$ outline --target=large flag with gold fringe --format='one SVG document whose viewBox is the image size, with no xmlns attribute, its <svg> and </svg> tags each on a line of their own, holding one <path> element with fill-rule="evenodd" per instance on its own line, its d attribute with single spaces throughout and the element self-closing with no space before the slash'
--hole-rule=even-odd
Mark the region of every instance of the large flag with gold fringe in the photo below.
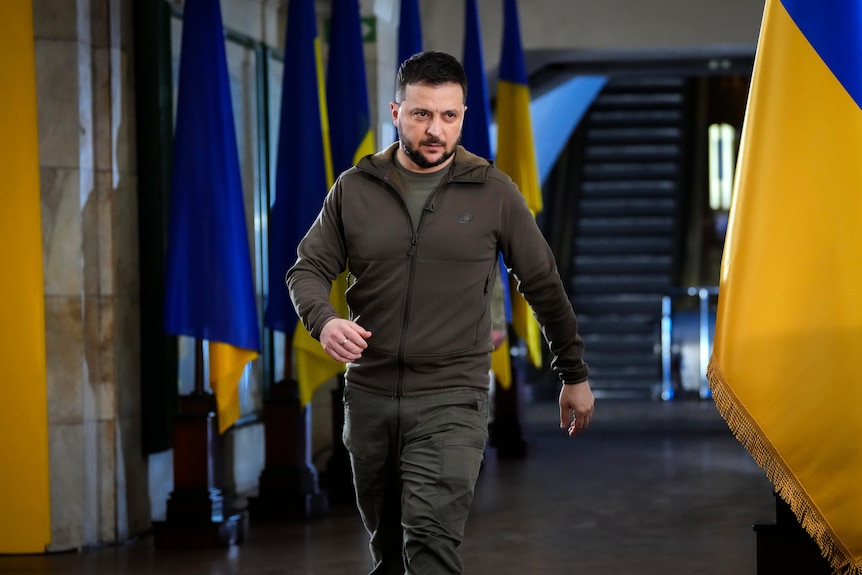
<svg viewBox="0 0 862 575">
<path fill-rule="evenodd" d="M 497 147 L 496 162 L 498 167 L 512 178 L 518 186 L 534 216 L 542 210 L 542 192 L 539 179 L 530 112 L 530 92 L 527 80 L 525 60 L 521 40 L 516 0 L 504 0 L 504 22 L 502 51 L 500 63 L 496 108 L 497 136 Z M 540 330 L 528 304 L 516 289 L 511 289 L 512 326 L 519 337 L 525 342 L 530 362 L 536 367 L 542 366 L 542 347 Z"/>
<path fill-rule="evenodd" d="M 722 261 L 715 341 L 708 374 L 717 407 L 739 440 L 763 469 L 806 530 L 839 573 L 862 574 L 862 454 L 857 446 L 862 433 L 862 385 L 856 382 L 862 336 L 862 164 L 862 4 L 858 0 L 767 0 L 757 52 L 741 141 L 735 191 Z"/>
<path fill-rule="evenodd" d="M 315 389 L 325 381 L 344 371 L 345 366 L 329 358 L 301 324 L 290 300 L 285 283 L 285 272 L 296 260 L 296 248 L 318 213 L 333 179 L 321 52 L 318 36 L 314 0 L 292 0 L 288 6 L 279 136 L 276 165 L 275 200 L 271 210 L 269 256 L 269 297 L 264 320 L 271 329 L 284 332 L 293 347 L 300 401 L 303 407 L 310 402 Z M 333 299 L 336 303 L 344 289 L 333 286 Z M 292 373 L 285 373 L 285 379 L 292 378 Z"/>
<path fill-rule="evenodd" d="M 216 397 L 220 432 L 227 430 L 240 415 L 238 384 L 247 363 L 259 356 L 260 334 L 256 308 L 253 279 L 227 67 L 224 33 L 218 0 L 189 0 L 185 3 L 180 62 L 172 173 L 164 319 L 166 332 L 209 341 L 209 382 Z"/>
</svg>

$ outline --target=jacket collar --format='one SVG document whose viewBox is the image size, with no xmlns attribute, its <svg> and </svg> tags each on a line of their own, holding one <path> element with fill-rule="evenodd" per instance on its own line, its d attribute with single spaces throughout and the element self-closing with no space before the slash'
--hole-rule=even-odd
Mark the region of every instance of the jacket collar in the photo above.
<svg viewBox="0 0 862 575">
<path fill-rule="evenodd" d="M 447 178 L 451 181 L 462 183 L 483 183 L 487 181 L 492 163 L 468 151 L 459 144 L 456 149 L 453 161 L 449 167 L 449 174 Z M 397 141 L 386 148 L 374 154 L 363 157 L 357 164 L 357 169 L 367 172 L 385 180 L 390 180 L 395 167 L 394 157 L 399 145 Z"/>
</svg>

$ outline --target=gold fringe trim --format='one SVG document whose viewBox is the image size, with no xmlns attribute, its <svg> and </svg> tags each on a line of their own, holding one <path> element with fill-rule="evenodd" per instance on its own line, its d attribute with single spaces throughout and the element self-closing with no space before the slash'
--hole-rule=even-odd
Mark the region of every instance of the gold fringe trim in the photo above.
<svg viewBox="0 0 862 575">
<path fill-rule="evenodd" d="M 855 560 L 814 504 L 802 486 L 761 429 L 752 415 L 742 404 L 725 378 L 718 361 L 717 354 L 713 354 L 708 366 L 707 374 L 715 405 L 734 435 L 747 450 L 773 483 L 779 496 L 786 501 L 802 527 L 816 542 L 825 558 L 829 561 L 836 575 L 862 575 L 862 559 Z"/>
</svg>

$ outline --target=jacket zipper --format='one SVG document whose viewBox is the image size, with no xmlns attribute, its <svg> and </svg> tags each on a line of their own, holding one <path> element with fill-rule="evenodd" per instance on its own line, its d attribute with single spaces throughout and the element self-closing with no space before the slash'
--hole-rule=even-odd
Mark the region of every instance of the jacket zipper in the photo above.
<svg viewBox="0 0 862 575">
<path fill-rule="evenodd" d="M 396 397 L 400 397 L 403 395 L 405 374 L 404 350 L 407 331 L 409 326 L 409 312 L 412 302 L 413 286 L 415 274 L 415 260 L 414 256 L 416 252 L 418 244 L 418 227 L 416 232 L 411 235 L 411 245 L 407 255 L 410 257 L 406 293 L 402 315 L 402 324 L 403 328 L 399 337 L 399 341 L 397 351 L 397 363 L 399 367 L 396 385 Z M 420 229 L 421 227 L 421 218 L 420 220 Z"/>
<path fill-rule="evenodd" d="M 392 184 L 388 177 L 383 179 L 391 188 L 401 205 L 411 232 L 411 241 L 407 254 L 410 259 L 405 301 L 402 313 L 402 328 L 396 352 L 396 363 L 398 370 L 395 393 L 395 398 L 403 397 L 405 373 L 404 351 L 406 336 L 409 324 L 409 311 L 412 300 L 416 263 L 415 255 L 418 249 L 418 238 L 422 229 L 426 213 L 434 213 L 434 200 L 437 195 L 451 180 L 451 176 L 445 176 L 438 187 L 430 193 L 423 210 L 416 231 L 413 231 L 412 222 L 409 211 L 400 191 Z"/>
<path fill-rule="evenodd" d="M 412 220 L 406 203 L 398 190 L 390 184 L 397 198 L 401 205 L 405 215 L 407 224 L 411 234 L 410 247 L 407 254 L 411 259 L 409 265 L 407 283 L 405 294 L 405 300 L 402 312 L 402 327 L 401 332 L 396 350 L 397 377 L 394 397 L 398 398 L 402 397 L 405 374 L 404 352 L 403 352 L 409 319 L 409 310 L 412 299 L 412 280 L 414 272 L 413 270 L 415 261 L 412 257 L 415 252 L 418 241 L 418 233 L 413 231 Z"/>
</svg>

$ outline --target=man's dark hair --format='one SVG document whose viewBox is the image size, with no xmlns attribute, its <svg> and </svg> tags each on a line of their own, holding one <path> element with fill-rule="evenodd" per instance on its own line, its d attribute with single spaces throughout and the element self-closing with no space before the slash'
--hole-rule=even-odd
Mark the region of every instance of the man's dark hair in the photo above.
<svg viewBox="0 0 862 575">
<path fill-rule="evenodd" d="M 422 84 L 430 86 L 437 86 L 448 83 L 458 84 L 462 87 L 465 103 L 467 95 L 467 77 L 462 65 L 456 58 L 446 53 L 431 51 L 424 51 L 413 55 L 401 64 L 396 75 L 396 83 L 395 102 L 399 103 L 403 99 L 407 85 L 412 84 Z"/>
</svg>

